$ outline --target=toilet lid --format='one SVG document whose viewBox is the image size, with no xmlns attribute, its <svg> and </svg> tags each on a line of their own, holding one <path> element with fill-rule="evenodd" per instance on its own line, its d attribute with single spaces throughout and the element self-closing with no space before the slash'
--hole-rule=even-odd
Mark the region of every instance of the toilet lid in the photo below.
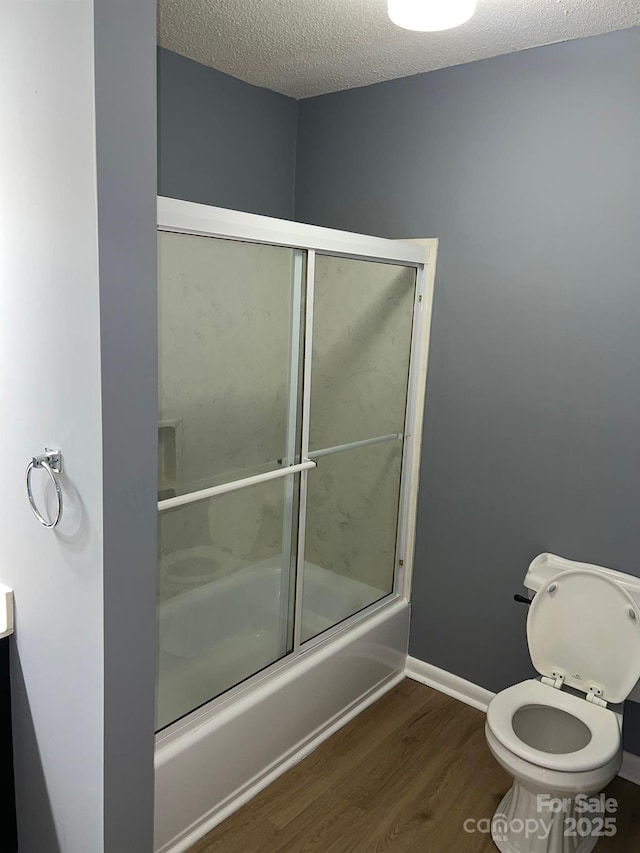
<svg viewBox="0 0 640 853">
<path fill-rule="evenodd" d="M 615 703 L 623 701 L 633 689 L 640 678 L 640 608 L 629 593 L 614 581 L 602 575 L 586 570 L 574 570 L 558 574 L 541 587 L 531 603 L 527 624 L 527 635 L 531 659 L 537 671 L 544 676 L 553 677 L 554 672 L 563 673 L 567 685 L 586 693 L 592 685 L 602 688 L 604 701 Z"/>
</svg>

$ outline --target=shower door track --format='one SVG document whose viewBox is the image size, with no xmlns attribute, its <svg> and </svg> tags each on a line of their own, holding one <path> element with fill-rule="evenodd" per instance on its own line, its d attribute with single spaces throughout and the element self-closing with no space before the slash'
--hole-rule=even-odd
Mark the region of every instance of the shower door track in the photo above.
<svg viewBox="0 0 640 853">
<path fill-rule="evenodd" d="M 158 196 L 158 230 L 170 232 L 225 239 L 313 251 L 317 253 L 376 262 L 398 264 L 420 268 L 433 261 L 436 241 L 429 241 L 434 245 L 428 246 L 358 234 L 246 213 Z"/>
<path fill-rule="evenodd" d="M 163 231 L 298 249 L 307 254 L 307 276 L 302 391 L 300 455 L 296 464 L 286 464 L 281 468 L 158 502 L 159 512 L 265 481 L 299 474 L 299 533 L 297 560 L 293 648 L 288 654 L 163 729 L 156 736 L 156 744 L 161 743 L 198 721 L 208 718 L 255 687 L 279 676 L 308 652 L 333 640 L 347 631 L 410 598 L 421 439 L 437 240 L 427 240 L 417 244 L 356 234 L 160 197 L 158 201 L 158 230 Z M 414 267 L 416 278 L 404 431 L 313 451 L 309 450 L 310 383 L 313 323 L 313 296 L 316 254 Z M 304 565 L 304 537 L 308 471 L 316 467 L 316 460 L 334 453 L 393 440 L 403 441 L 393 589 L 390 593 L 307 641 L 301 639 L 302 584 Z M 293 458 L 277 461 L 291 463 Z"/>
</svg>

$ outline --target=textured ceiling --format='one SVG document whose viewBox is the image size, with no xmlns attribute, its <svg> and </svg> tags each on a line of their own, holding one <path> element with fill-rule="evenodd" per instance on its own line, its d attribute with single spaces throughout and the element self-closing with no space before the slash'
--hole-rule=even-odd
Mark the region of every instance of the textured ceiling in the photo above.
<svg viewBox="0 0 640 853">
<path fill-rule="evenodd" d="M 429 34 L 412 33 L 395 27 L 387 18 L 386 0 L 159 0 L 159 44 L 169 49 L 238 78 L 298 98 L 365 85 L 555 42 L 617 30 L 640 24 L 640 0 L 479 0 L 476 14 L 470 22 L 454 30 Z"/>
</svg>

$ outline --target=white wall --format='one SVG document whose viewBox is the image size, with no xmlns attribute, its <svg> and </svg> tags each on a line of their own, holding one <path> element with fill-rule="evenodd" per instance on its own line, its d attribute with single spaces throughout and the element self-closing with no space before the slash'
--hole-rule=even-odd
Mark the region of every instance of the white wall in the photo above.
<svg viewBox="0 0 640 853">
<path fill-rule="evenodd" d="M 0 301 L 0 393 L 3 466 L 0 500 L 0 579 L 15 589 L 16 627 L 12 658 L 13 718 L 20 853 L 130 853 L 151 850 L 152 720 L 145 706 L 152 708 L 153 639 L 144 609 L 138 620 L 124 619 L 111 608 L 113 585 L 125 572 L 133 578 L 130 591 L 121 586 L 122 596 L 137 603 L 145 568 L 128 563 L 125 550 L 132 542 L 113 522 L 104 538 L 103 463 L 135 473 L 125 457 L 103 459 L 104 424 L 119 406 L 120 444 L 139 452 L 139 435 L 126 433 L 127 413 L 111 390 L 105 369 L 118 345 L 124 350 L 135 314 L 120 302 L 121 326 L 100 330 L 106 288 L 119 295 L 119 283 L 129 284 L 134 253 L 139 257 L 137 292 L 147 291 L 147 308 L 153 315 L 153 253 L 139 246 L 140 229 L 136 214 L 143 199 L 149 234 L 154 232 L 155 128 L 146 121 L 145 104 L 138 103 L 141 119 L 133 118 L 141 84 L 122 88 L 118 67 L 135 78 L 135 63 L 151 72 L 140 77 L 153 83 L 153 52 L 149 63 L 141 33 L 154 28 L 154 4 L 142 2 L 133 16 L 124 2 L 0 2 Z M 41 528 L 30 513 L 25 494 L 24 471 L 29 458 L 47 445 L 61 447 L 65 460 L 63 522 L 55 532 Z M 127 696 L 115 678 L 105 681 L 115 659 L 108 642 L 116 631 L 145 671 Z M 128 172 L 127 158 L 135 162 L 138 177 L 120 194 L 118 202 L 129 209 L 122 226 L 127 235 L 118 234 L 107 187 L 121 188 L 120 176 Z M 128 704 L 127 726 L 146 751 L 133 751 L 122 736 L 120 754 L 105 746 L 112 741 Z M 128 776 L 136 783 L 126 792 L 133 816 L 114 813 L 113 806 Z M 138 382 L 148 342 L 142 329 L 138 363 L 131 363 L 128 374 Z M 140 485 L 138 499 L 153 512 L 153 461 L 149 475 L 152 489 Z M 128 842 L 113 844 L 112 825 L 125 817 Z M 141 518 L 139 538 L 154 541 L 153 529 Z M 117 102 L 120 124 L 108 120 L 108 101 Z M 153 415 L 153 397 L 143 391 L 140 403 Z M 110 258 L 118 258 L 119 275 L 109 269 Z M 138 146 L 132 145 L 129 130 L 136 125 Z M 117 563 L 112 552 L 114 541 L 121 547 Z M 105 130 L 96 135 L 96 112 Z M 121 137 L 129 143 L 125 152 L 117 145 Z M 96 173 L 110 165 L 98 183 Z M 151 86 L 149 112 L 154 110 Z M 110 155 L 123 154 L 118 164 Z"/>
<path fill-rule="evenodd" d="M 0 579 L 15 589 L 16 631 L 12 667 L 17 798 L 21 851 L 61 850 L 83 852 L 101 849 L 103 768 L 102 569 L 102 450 L 100 384 L 98 252 L 97 248 L 92 3 L 3 3 L 0 32 L 0 108 L 4 129 L 0 137 L 0 382 L 4 456 L 0 511 L 2 530 Z M 42 452 L 45 445 L 62 447 L 66 458 L 64 521 L 56 533 L 41 528 L 30 512 L 25 495 L 24 470 L 31 455 Z M 84 768 L 82 784 L 78 785 L 79 768 Z"/>
</svg>

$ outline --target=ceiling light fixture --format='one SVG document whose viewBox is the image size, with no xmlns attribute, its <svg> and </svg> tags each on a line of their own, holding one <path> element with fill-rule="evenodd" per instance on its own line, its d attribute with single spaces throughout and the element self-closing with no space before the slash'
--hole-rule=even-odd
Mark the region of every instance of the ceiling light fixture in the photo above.
<svg viewBox="0 0 640 853">
<path fill-rule="evenodd" d="M 475 12 L 477 0 L 388 0 L 388 12 L 390 20 L 399 27 L 410 30 L 422 32 L 439 31 L 450 29 L 458 26 L 468 21 Z"/>
</svg>

